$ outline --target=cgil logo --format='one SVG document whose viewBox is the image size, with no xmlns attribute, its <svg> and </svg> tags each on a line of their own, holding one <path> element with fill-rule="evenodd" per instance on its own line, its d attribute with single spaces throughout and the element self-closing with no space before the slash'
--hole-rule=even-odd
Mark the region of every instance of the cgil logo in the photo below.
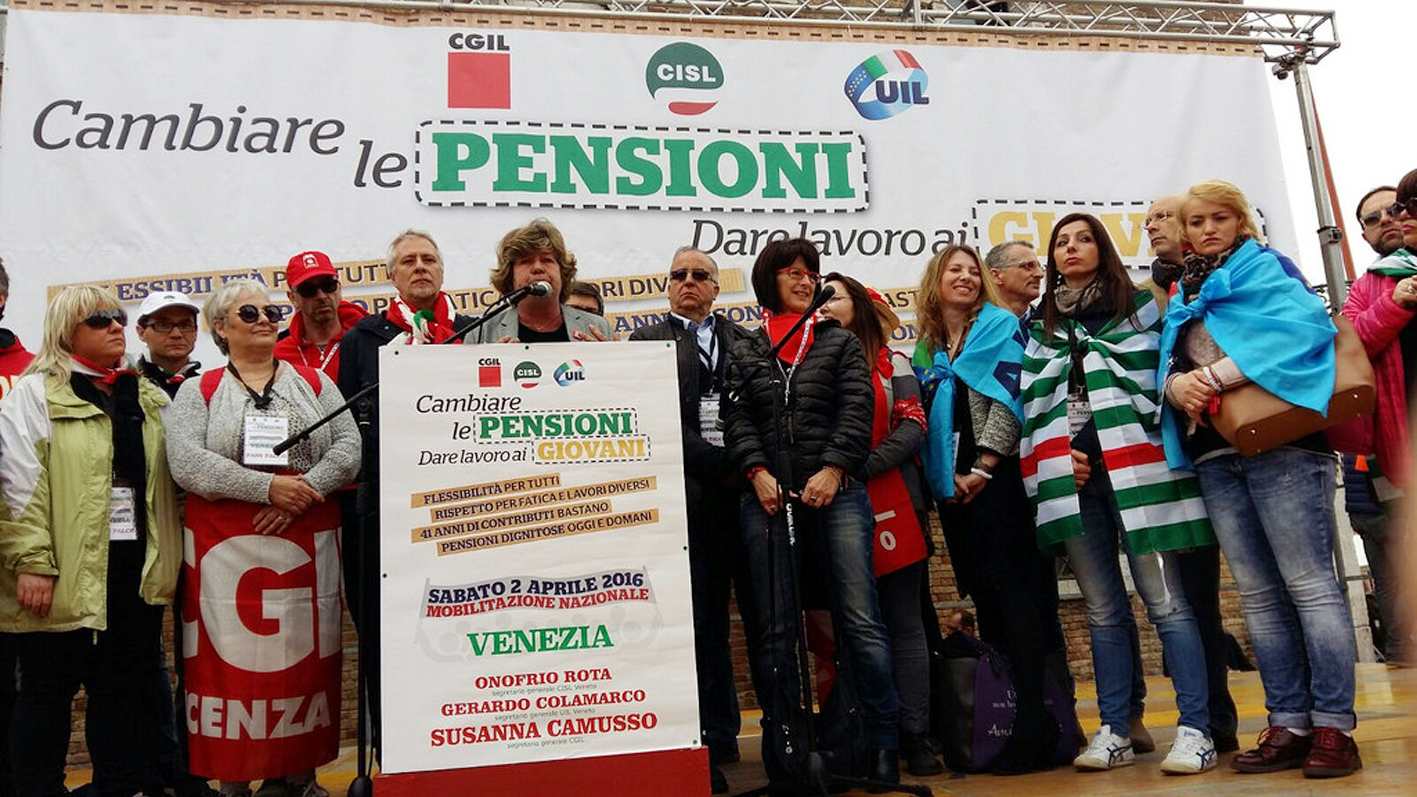
<svg viewBox="0 0 1417 797">
<path fill-rule="evenodd" d="M 455 32 L 449 37 L 448 46 L 451 51 L 447 55 L 447 104 L 449 108 L 495 109 L 511 109 L 511 57 L 505 34 L 488 34 Z"/>
<path fill-rule="evenodd" d="M 543 372 L 535 362 L 525 361 L 518 364 L 514 370 L 514 379 L 524 388 L 534 388 L 539 382 Z"/>
<path fill-rule="evenodd" d="M 651 57 L 646 67 L 646 83 L 650 96 L 661 102 L 674 114 L 690 116 L 702 114 L 717 105 L 717 97 L 724 83 L 723 69 L 714 55 L 701 46 L 686 42 L 676 42 L 660 49 Z"/>
<path fill-rule="evenodd" d="M 560 386 L 565 387 L 570 385 L 574 382 L 581 382 L 585 381 L 584 371 L 582 363 L 578 360 L 574 360 L 560 365 L 554 370 L 554 379 Z"/>
<path fill-rule="evenodd" d="M 478 363 L 478 375 L 479 387 L 486 388 L 501 387 L 502 381 L 501 361 L 497 358 L 481 358 Z"/>
<path fill-rule="evenodd" d="M 925 105 L 930 102 L 925 93 L 929 82 L 928 76 L 915 58 L 907 50 L 897 49 L 877 54 L 858 65 L 849 75 L 844 86 L 845 94 L 862 117 L 868 120 L 883 120 L 899 114 L 917 105 Z"/>
<path fill-rule="evenodd" d="M 416 198 L 426 205 L 438 207 L 550 207 L 673 211 L 857 212 L 869 208 L 866 142 L 854 132 L 704 129 L 478 120 L 432 120 L 421 123 L 416 134 Z"/>
</svg>

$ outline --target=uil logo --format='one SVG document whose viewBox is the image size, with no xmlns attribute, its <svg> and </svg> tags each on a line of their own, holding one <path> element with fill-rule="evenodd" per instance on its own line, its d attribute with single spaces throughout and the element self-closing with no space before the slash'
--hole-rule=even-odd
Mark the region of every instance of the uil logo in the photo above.
<svg viewBox="0 0 1417 797">
<path fill-rule="evenodd" d="M 701 46 L 686 42 L 676 42 L 660 49 L 651 57 L 646 67 L 646 84 L 651 96 L 663 104 L 674 114 L 690 116 L 704 113 L 716 105 L 718 95 L 724 83 L 723 69 L 714 55 Z"/>
<path fill-rule="evenodd" d="M 859 114 L 867 120 L 883 120 L 899 114 L 915 106 L 930 104 L 925 92 L 929 83 L 928 75 L 911 53 L 901 48 L 880 53 L 862 62 L 849 74 L 844 86 L 844 92 Z"/>
<path fill-rule="evenodd" d="M 558 366 L 554 372 L 554 379 L 559 386 L 566 387 L 585 380 L 583 364 L 578 360 L 572 360 Z"/>
</svg>

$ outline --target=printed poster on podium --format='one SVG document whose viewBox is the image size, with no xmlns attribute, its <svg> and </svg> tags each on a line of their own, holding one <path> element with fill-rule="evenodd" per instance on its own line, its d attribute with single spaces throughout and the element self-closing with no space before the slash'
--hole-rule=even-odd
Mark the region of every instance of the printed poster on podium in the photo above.
<svg viewBox="0 0 1417 797">
<path fill-rule="evenodd" d="M 696 793 L 709 782 L 698 726 L 677 379 L 672 344 L 646 342 L 384 348 L 380 361 L 383 750 L 380 794 L 417 793 L 462 770 L 478 767 L 479 785 L 503 775 L 499 794 L 534 793 L 538 777 L 565 784 L 567 778 L 625 779 L 624 794 L 648 786 L 644 773 L 663 771 L 654 793 Z"/>
</svg>

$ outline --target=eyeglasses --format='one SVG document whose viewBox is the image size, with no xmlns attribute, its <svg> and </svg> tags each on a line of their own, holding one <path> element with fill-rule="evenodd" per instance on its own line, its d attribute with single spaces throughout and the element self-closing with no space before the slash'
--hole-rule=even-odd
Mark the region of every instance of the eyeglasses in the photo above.
<svg viewBox="0 0 1417 797">
<path fill-rule="evenodd" d="M 787 276 L 790 281 L 797 282 L 805 279 L 813 283 L 818 283 L 821 279 L 821 274 L 799 267 L 785 267 L 777 270 L 777 274 Z"/>
<path fill-rule="evenodd" d="M 1392 211 L 1393 206 L 1381 208 L 1363 216 L 1361 219 L 1361 223 L 1364 229 L 1369 229 L 1378 225 L 1384 216 L 1395 219 L 1398 215 Z"/>
<path fill-rule="evenodd" d="M 308 299 L 313 298 L 320 292 L 331 295 L 335 294 L 339 290 L 340 284 L 334 277 L 326 277 L 325 279 L 317 281 L 312 281 L 308 280 L 295 288 L 295 291 L 302 297 Z"/>
<path fill-rule="evenodd" d="M 716 281 L 715 277 L 712 273 L 705 269 L 678 269 L 670 272 L 669 276 L 672 281 L 679 282 L 685 281 L 691 275 L 695 281 L 701 282 Z"/>
<path fill-rule="evenodd" d="M 1174 217 L 1176 213 L 1171 211 L 1161 211 L 1156 213 L 1147 215 L 1144 220 L 1144 226 L 1149 226 L 1154 223 L 1158 223 Z"/>
<path fill-rule="evenodd" d="M 85 325 L 96 330 L 105 330 L 115 321 L 122 327 L 126 327 L 128 319 L 126 312 L 120 309 L 111 309 L 109 310 L 97 310 L 82 321 Z"/>
<path fill-rule="evenodd" d="M 1386 212 L 1394 219 L 1399 218 L 1399 214 L 1405 210 L 1410 217 L 1417 218 L 1417 196 L 1409 198 L 1406 202 L 1397 202 L 1386 208 Z M 1365 218 L 1365 227 L 1366 225 L 1366 216 Z"/>
<path fill-rule="evenodd" d="M 1036 259 L 1026 260 L 1007 264 L 1002 269 L 1017 268 L 1027 271 L 1035 271 L 1043 269 L 1043 265 Z"/>
<path fill-rule="evenodd" d="M 151 329 L 160 334 L 169 334 L 172 330 L 176 329 L 185 334 L 195 333 L 197 326 L 196 322 L 192 320 L 184 320 L 175 323 L 161 320 L 154 320 L 140 325 L 142 326 Z"/>
<path fill-rule="evenodd" d="M 278 324 L 282 318 L 282 312 L 278 306 L 270 304 L 258 309 L 255 305 L 247 304 L 237 308 L 237 318 L 248 324 L 256 324 L 262 314 L 271 324 Z"/>
</svg>

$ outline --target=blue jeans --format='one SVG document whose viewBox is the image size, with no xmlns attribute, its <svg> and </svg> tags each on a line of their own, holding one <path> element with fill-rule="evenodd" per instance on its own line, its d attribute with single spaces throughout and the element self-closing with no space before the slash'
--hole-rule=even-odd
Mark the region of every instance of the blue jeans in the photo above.
<svg viewBox="0 0 1417 797">
<path fill-rule="evenodd" d="M 831 590 L 833 621 L 862 707 L 867 746 L 878 749 L 897 750 L 899 705 L 893 679 L 890 643 L 881 616 L 872 569 L 873 516 L 864 487 L 852 480 L 827 507 L 817 510 L 792 502 L 799 547 L 812 534 L 824 562 L 801 562 L 803 569 L 820 565 Z M 758 696 L 764 712 L 764 758 L 770 777 L 783 771 L 798 775 L 802 755 L 806 755 L 805 714 L 800 704 L 801 684 L 795 653 L 802 613 L 795 603 L 791 555 L 799 551 L 789 549 L 781 516 L 769 519 L 750 490 L 742 496 L 740 515 L 755 599 L 757 646 L 755 683 L 772 691 Z"/>
<path fill-rule="evenodd" d="M 1351 730 L 1357 724 L 1354 712 L 1356 647 L 1351 613 L 1333 566 L 1335 524 L 1333 509 L 1336 464 L 1331 456 L 1283 447 L 1251 458 L 1230 454 L 1205 461 L 1196 467 L 1207 509 L 1241 595 L 1244 612 L 1266 696 L 1269 724 L 1300 728 L 1319 726 Z"/>
<path fill-rule="evenodd" d="M 1118 735 L 1129 736 L 1137 665 L 1133 647 L 1135 624 L 1118 559 L 1120 550 L 1125 550 L 1136 590 L 1146 607 L 1148 618 L 1157 629 L 1176 695 L 1180 724 L 1209 733 L 1208 688 L 1204 650 L 1198 627 L 1186 600 L 1174 551 L 1135 555 L 1122 544 L 1124 535 L 1106 471 L 1095 464 L 1090 479 L 1079 493 L 1084 534 L 1065 541 L 1065 550 L 1086 605 L 1101 722 Z"/>
</svg>

